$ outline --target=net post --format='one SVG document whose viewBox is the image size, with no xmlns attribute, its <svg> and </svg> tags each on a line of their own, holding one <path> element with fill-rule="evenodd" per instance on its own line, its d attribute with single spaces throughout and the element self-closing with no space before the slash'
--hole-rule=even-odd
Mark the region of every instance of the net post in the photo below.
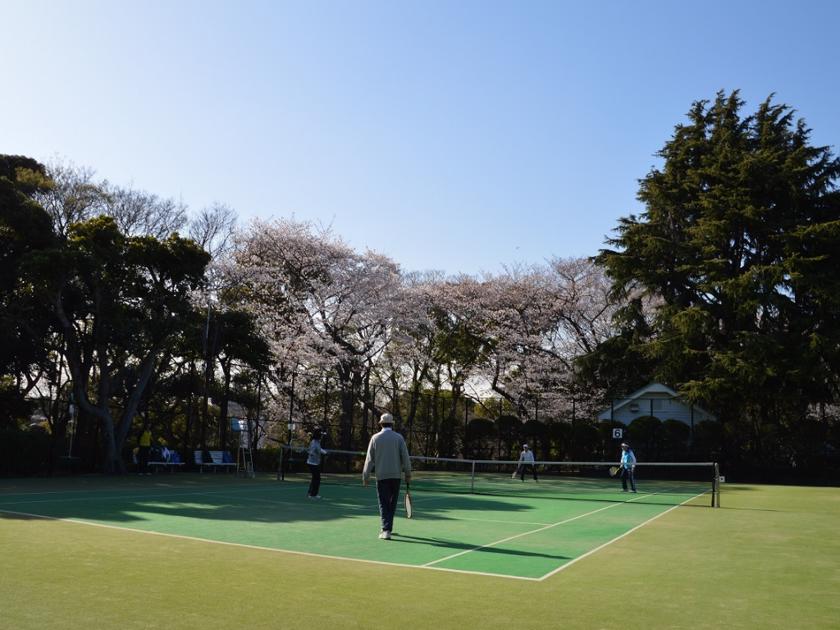
<svg viewBox="0 0 840 630">
<path fill-rule="evenodd" d="M 475 471 L 476 461 L 472 459 L 471 466 L 471 493 L 474 494 L 475 492 L 474 488 L 475 484 Z"/>
<path fill-rule="evenodd" d="M 714 464 L 714 474 L 712 503 L 712 507 L 716 507 L 720 508 L 720 483 L 719 466 L 716 461 Z"/>
</svg>

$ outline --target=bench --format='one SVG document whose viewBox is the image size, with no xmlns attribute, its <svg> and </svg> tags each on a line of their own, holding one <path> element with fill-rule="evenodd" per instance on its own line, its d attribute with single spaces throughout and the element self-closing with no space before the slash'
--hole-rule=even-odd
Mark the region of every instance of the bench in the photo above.
<svg viewBox="0 0 840 630">
<path fill-rule="evenodd" d="M 212 469 L 214 472 L 218 469 L 223 469 L 227 470 L 234 469 L 238 465 L 232 459 L 231 455 L 226 451 L 208 451 L 212 461 L 204 461 L 203 452 L 197 449 L 194 453 L 194 462 L 199 467 L 199 471 L 203 473 L 205 467 Z"/>
<path fill-rule="evenodd" d="M 169 455 L 169 459 L 163 459 L 152 461 L 148 461 L 147 465 L 154 473 L 161 469 L 171 472 L 186 464 L 182 461 L 178 452 L 174 451 L 168 451 Z"/>
</svg>

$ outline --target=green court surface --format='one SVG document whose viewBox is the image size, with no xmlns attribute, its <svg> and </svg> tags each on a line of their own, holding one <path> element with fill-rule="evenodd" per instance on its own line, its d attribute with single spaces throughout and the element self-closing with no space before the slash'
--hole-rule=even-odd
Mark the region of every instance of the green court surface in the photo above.
<svg viewBox="0 0 840 630">
<path fill-rule="evenodd" d="M 377 499 L 373 485 L 363 488 L 357 475 L 352 476 L 356 484 L 324 483 L 320 502 L 306 498 L 306 481 L 295 477 L 281 482 L 272 477 L 246 479 L 225 475 L 193 475 L 177 474 L 135 479 L 85 488 L 44 492 L 17 490 L 0 494 L 0 511 L 21 516 L 59 519 L 280 551 L 448 571 L 456 571 L 532 580 L 543 580 L 580 558 L 683 503 L 699 508 L 709 505 L 700 488 L 659 481 L 640 485 L 639 493 L 622 493 L 617 482 L 591 489 L 585 480 L 496 482 L 495 491 L 487 494 L 452 493 L 449 480 L 439 476 L 434 483 L 414 484 L 414 519 L 406 519 L 401 504 L 392 541 L 379 540 Z"/>
<path fill-rule="evenodd" d="M 416 518 L 408 521 L 399 510 L 394 541 L 379 541 L 375 492 L 369 487 L 324 485 L 322 502 L 306 500 L 303 480 L 280 482 L 267 477 L 250 480 L 222 474 L 177 474 L 146 477 L 0 480 L 0 626 L 3 630 L 195 628 L 432 628 L 436 630 L 538 628 L 840 628 L 840 537 L 840 489 L 727 484 L 723 489 L 720 510 L 707 507 L 708 494 L 680 505 L 680 495 L 646 482 L 637 495 L 559 494 L 530 482 L 489 494 L 451 494 L 416 488 Z"/>
</svg>

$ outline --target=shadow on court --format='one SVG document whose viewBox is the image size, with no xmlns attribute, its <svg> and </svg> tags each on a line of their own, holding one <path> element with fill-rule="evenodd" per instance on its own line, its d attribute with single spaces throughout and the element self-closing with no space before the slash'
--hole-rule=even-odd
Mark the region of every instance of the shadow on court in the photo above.
<svg viewBox="0 0 840 630">
<path fill-rule="evenodd" d="M 48 479 L 40 485 L 29 484 L 25 492 L 0 492 L 0 513 L 4 518 L 27 519 L 42 517 L 99 521 L 129 526 L 143 524 L 154 527 L 154 521 L 189 520 L 264 523 L 312 523 L 334 521 L 355 517 L 379 517 L 375 488 L 322 485 L 323 501 L 313 501 L 306 497 L 307 485 L 299 481 L 277 482 L 270 480 L 219 479 L 191 479 L 185 472 L 165 481 L 126 479 L 123 485 L 112 478 L 104 479 L 100 487 L 89 480 L 78 489 L 72 491 L 63 483 L 61 490 L 52 490 Z M 505 513 L 524 513 L 533 510 L 533 506 L 472 495 L 435 495 L 431 501 L 421 493 L 415 493 L 415 499 L 424 519 L 452 519 L 452 510 Z"/>
<path fill-rule="evenodd" d="M 476 545 L 466 543 L 458 541 L 435 538 L 405 535 L 404 536 L 394 531 L 392 541 L 411 544 L 420 544 L 426 546 L 440 547 L 453 550 L 468 551 L 478 551 L 485 553 L 497 554 L 507 556 L 516 556 L 528 558 L 540 558 L 554 560 L 568 560 L 572 557 L 558 554 L 549 554 L 519 550 L 515 550 L 498 546 L 490 546 L 477 548 Z"/>
</svg>

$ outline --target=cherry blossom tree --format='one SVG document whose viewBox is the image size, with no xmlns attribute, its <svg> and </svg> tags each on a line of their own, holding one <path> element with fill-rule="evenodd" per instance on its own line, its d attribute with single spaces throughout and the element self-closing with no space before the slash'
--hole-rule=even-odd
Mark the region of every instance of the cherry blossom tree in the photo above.
<svg viewBox="0 0 840 630">
<path fill-rule="evenodd" d="M 238 249 L 228 273 L 242 288 L 243 303 L 253 313 L 272 350 L 278 369 L 274 371 L 281 385 L 291 389 L 293 376 L 334 372 L 341 394 L 340 444 L 348 449 L 353 439 L 352 424 L 355 396 L 366 370 L 383 352 L 389 343 L 400 276 L 398 266 L 390 259 L 370 250 L 360 255 L 328 230 L 310 224 L 288 220 L 279 220 L 272 223 L 256 222 L 241 236 Z"/>
<path fill-rule="evenodd" d="M 319 401 L 326 418 L 327 388 L 333 382 L 340 398 L 339 443 L 343 448 L 367 439 L 371 409 L 388 408 L 410 432 L 425 395 L 435 402 L 427 408 L 426 430 L 439 452 L 457 452 L 456 428 L 471 398 L 483 405 L 499 399 L 522 419 L 565 419 L 590 413 L 601 402 L 598 388 L 583 388 L 576 376 L 576 361 L 614 333 L 611 319 L 617 306 L 609 300 L 609 284 L 601 270 L 585 259 L 555 259 L 542 266 L 508 269 L 497 275 L 444 277 L 440 274 L 401 273 L 394 261 L 373 251 L 358 253 L 328 229 L 292 220 L 254 223 L 239 237 L 234 257 L 224 270 L 226 284 L 236 287 L 243 306 L 253 314 L 273 353 L 271 375 L 275 413 L 288 413 L 292 420 L 315 415 L 305 401 Z M 370 404 L 362 405 L 361 431 L 354 434 L 354 412 L 360 400 Z"/>
<path fill-rule="evenodd" d="M 572 405 L 583 399 L 583 411 L 592 411 L 586 407 L 599 404 L 600 392 L 590 385 L 581 391 L 581 382 L 576 377 L 576 361 L 593 350 L 613 333 L 612 318 L 617 306 L 609 297 L 610 284 L 601 270 L 585 259 L 555 259 L 545 266 L 508 270 L 506 274 L 486 281 L 484 294 L 488 312 L 488 332 L 493 341 L 487 376 L 494 391 L 519 408 L 525 417 L 534 417 L 541 413 L 550 417 L 567 418 L 573 413 Z"/>
</svg>

